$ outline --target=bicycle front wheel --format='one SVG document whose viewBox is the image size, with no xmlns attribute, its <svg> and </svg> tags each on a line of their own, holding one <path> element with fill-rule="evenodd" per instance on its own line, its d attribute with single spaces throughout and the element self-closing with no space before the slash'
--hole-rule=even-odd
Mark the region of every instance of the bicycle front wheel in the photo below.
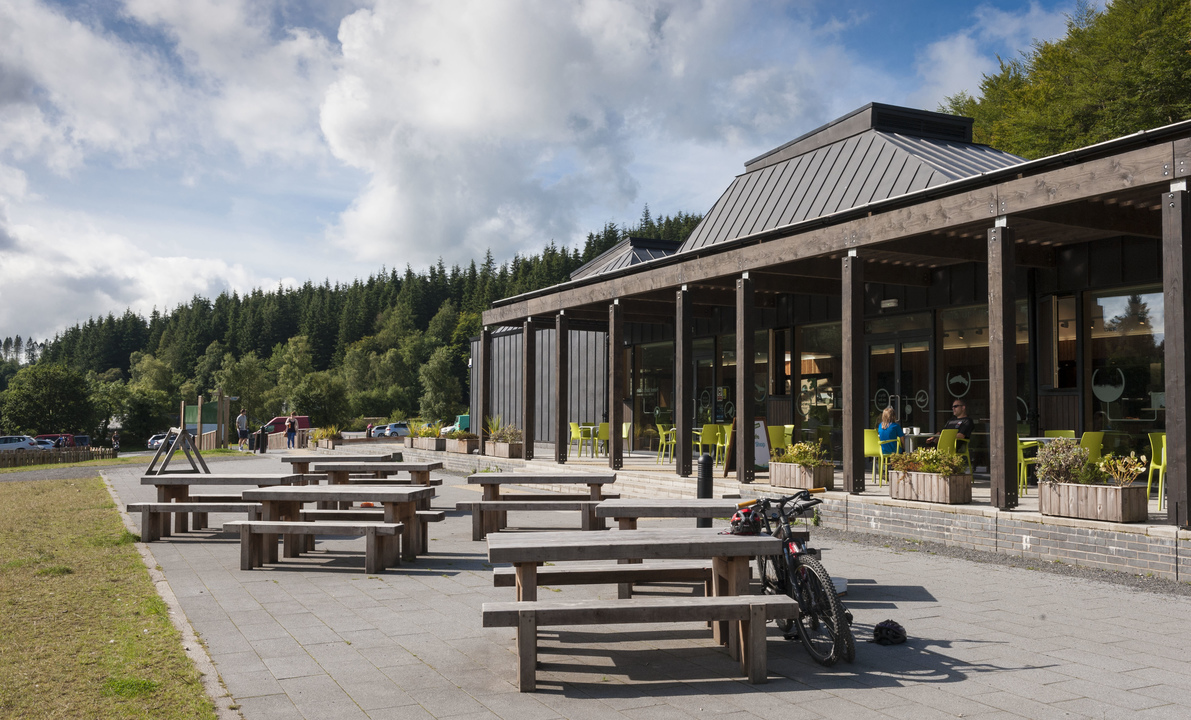
<svg viewBox="0 0 1191 720">
<path fill-rule="evenodd" d="M 808 555 L 800 555 L 792 560 L 791 574 L 796 588 L 795 595 L 800 611 L 798 622 L 799 637 L 807 651 L 816 662 L 824 666 L 830 667 L 847 654 L 844 633 L 850 633 L 842 606 L 837 597 L 829 575 L 817 559 Z"/>
<path fill-rule="evenodd" d="M 757 556 L 758 573 L 762 584 L 762 593 L 768 595 L 790 595 L 790 584 L 786 576 L 785 565 L 782 556 Z M 789 634 L 795 621 L 791 618 L 779 618 L 774 621 L 783 633 Z"/>
</svg>

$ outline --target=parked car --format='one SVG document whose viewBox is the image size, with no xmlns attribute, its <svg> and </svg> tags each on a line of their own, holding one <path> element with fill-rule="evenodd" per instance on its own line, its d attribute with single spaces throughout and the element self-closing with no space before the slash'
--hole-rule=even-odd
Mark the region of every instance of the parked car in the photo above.
<svg viewBox="0 0 1191 720">
<path fill-rule="evenodd" d="M 34 439 L 40 449 L 45 450 L 50 450 L 54 449 L 54 442 L 49 440 L 41 439 L 43 440 L 38 440 Z"/>
<path fill-rule="evenodd" d="M 264 424 L 270 428 L 266 431 L 272 433 L 285 432 L 285 423 L 289 416 L 277 416 Z M 301 415 L 296 417 L 298 429 L 307 429 L 311 428 L 311 424 L 309 416 Z"/>
<path fill-rule="evenodd" d="M 74 435 L 74 442 L 75 446 L 80 447 L 89 447 L 91 444 L 91 440 L 89 435 Z"/>
<path fill-rule="evenodd" d="M 55 447 L 76 447 L 75 437 L 73 434 L 65 433 L 50 433 L 37 435 L 35 439 L 39 440 L 44 439 L 49 440 L 54 443 Z M 62 442 L 59 443 L 60 438 Z"/>
<path fill-rule="evenodd" d="M 380 427 L 386 437 L 403 437 L 411 435 L 407 421 L 399 421 Z M 379 436 L 376 431 L 374 428 L 374 436 Z"/>
<path fill-rule="evenodd" d="M 0 437 L 0 451 L 9 451 L 38 449 L 38 445 L 35 439 L 26 435 L 13 435 L 11 436 L 4 436 Z"/>
<path fill-rule="evenodd" d="M 467 413 L 463 415 L 457 415 L 454 424 L 443 427 L 440 431 L 440 435 L 444 436 L 451 432 L 460 431 L 470 431 L 470 417 Z"/>
<path fill-rule="evenodd" d="M 148 450 L 155 450 L 159 448 L 163 441 L 167 441 L 167 436 L 171 441 L 174 434 L 160 433 L 150 437 L 147 446 Z"/>
</svg>

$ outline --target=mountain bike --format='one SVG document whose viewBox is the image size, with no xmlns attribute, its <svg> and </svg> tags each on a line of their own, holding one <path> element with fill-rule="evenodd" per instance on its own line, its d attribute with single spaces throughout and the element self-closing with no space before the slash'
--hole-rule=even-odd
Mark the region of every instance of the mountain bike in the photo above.
<svg viewBox="0 0 1191 720">
<path fill-rule="evenodd" d="M 741 508 L 755 506 L 762 524 L 762 532 L 782 540 L 783 554 L 756 558 L 764 594 L 786 595 L 798 601 L 799 613 L 796 618 L 776 620 L 778 625 L 789 640 L 795 632 L 809 654 L 819 664 L 829 667 L 841 659 L 851 662 L 855 659 L 855 642 L 851 630 L 851 615 L 840 602 L 831 578 L 819 560 L 819 551 L 808 546 L 809 532 L 804 525 L 796 525 L 794 521 L 823 501 L 810 496 L 824 489 L 817 488 L 774 499 L 766 498 L 740 503 Z"/>
</svg>

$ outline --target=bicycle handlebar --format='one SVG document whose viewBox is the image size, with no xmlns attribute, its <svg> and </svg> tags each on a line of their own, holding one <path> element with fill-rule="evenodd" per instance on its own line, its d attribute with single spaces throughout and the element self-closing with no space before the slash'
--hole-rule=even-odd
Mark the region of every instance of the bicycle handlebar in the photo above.
<svg viewBox="0 0 1191 720">
<path fill-rule="evenodd" d="M 805 489 L 783 499 L 783 502 L 793 499 L 804 493 L 809 494 L 815 494 L 826 493 L 826 488 L 819 487 L 813 488 Z M 755 498 L 737 503 L 737 508 L 740 509 L 750 507 L 760 502 L 760 498 Z"/>
</svg>

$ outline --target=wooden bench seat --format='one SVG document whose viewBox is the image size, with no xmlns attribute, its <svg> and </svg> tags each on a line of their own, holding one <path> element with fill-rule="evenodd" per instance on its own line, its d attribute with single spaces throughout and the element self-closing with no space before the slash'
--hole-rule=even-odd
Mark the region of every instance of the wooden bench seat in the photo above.
<svg viewBox="0 0 1191 720">
<path fill-rule="evenodd" d="M 708 559 L 692 561 L 670 561 L 626 564 L 594 563 L 580 563 L 538 567 L 536 574 L 538 585 L 567 585 L 662 582 L 709 582 L 712 574 L 712 561 Z M 493 583 L 495 587 L 516 587 L 515 567 L 499 567 L 493 569 Z"/>
<path fill-rule="evenodd" d="M 355 508 L 346 510 L 302 510 L 301 515 L 302 521 L 320 521 L 324 520 L 337 521 L 384 521 L 384 512 L 382 508 Z M 444 510 L 418 510 L 415 514 L 418 524 L 418 530 L 421 535 L 422 541 L 421 547 L 425 550 L 428 546 L 428 523 L 442 522 L 447 518 Z"/>
<path fill-rule="evenodd" d="M 400 534 L 404 528 L 403 523 L 390 523 L 358 520 L 348 521 L 323 521 L 309 522 L 252 520 L 225 523 L 224 529 L 239 533 L 241 544 L 241 570 L 250 570 L 263 564 L 264 549 L 261 535 L 279 534 L 321 536 L 362 536 L 366 537 L 365 573 L 378 573 L 399 564 Z"/>
<path fill-rule="evenodd" d="M 212 512 L 247 513 L 249 519 L 254 520 L 260 517 L 261 505 L 257 503 L 243 502 L 237 497 L 237 502 L 157 502 L 135 503 L 127 505 L 127 512 L 141 514 L 141 538 L 143 542 L 159 541 L 162 536 L 162 530 L 171 513 L 194 513 L 193 526 L 195 530 L 207 527 L 207 514 Z"/>
<path fill-rule="evenodd" d="M 482 540 L 485 536 L 484 516 L 488 513 L 500 513 L 499 527 L 505 527 L 503 514 L 512 511 L 580 511 L 582 515 L 582 530 L 603 529 L 597 521 L 595 510 L 600 501 L 590 500 L 557 500 L 550 496 L 543 496 L 543 500 L 487 500 L 458 502 L 455 507 L 459 511 L 472 513 L 472 540 Z"/>
<path fill-rule="evenodd" d="M 482 607 L 483 627 L 517 627 L 518 685 L 522 693 L 536 690 L 537 627 L 642 623 L 727 621 L 740 623 L 741 667 L 751 684 L 767 682 L 767 622 L 774 619 L 796 616 L 798 609 L 795 600 L 784 596 L 738 596 L 682 598 L 639 598 L 627 600 L 599 600 L 484 603 Z"/>
</svg>

